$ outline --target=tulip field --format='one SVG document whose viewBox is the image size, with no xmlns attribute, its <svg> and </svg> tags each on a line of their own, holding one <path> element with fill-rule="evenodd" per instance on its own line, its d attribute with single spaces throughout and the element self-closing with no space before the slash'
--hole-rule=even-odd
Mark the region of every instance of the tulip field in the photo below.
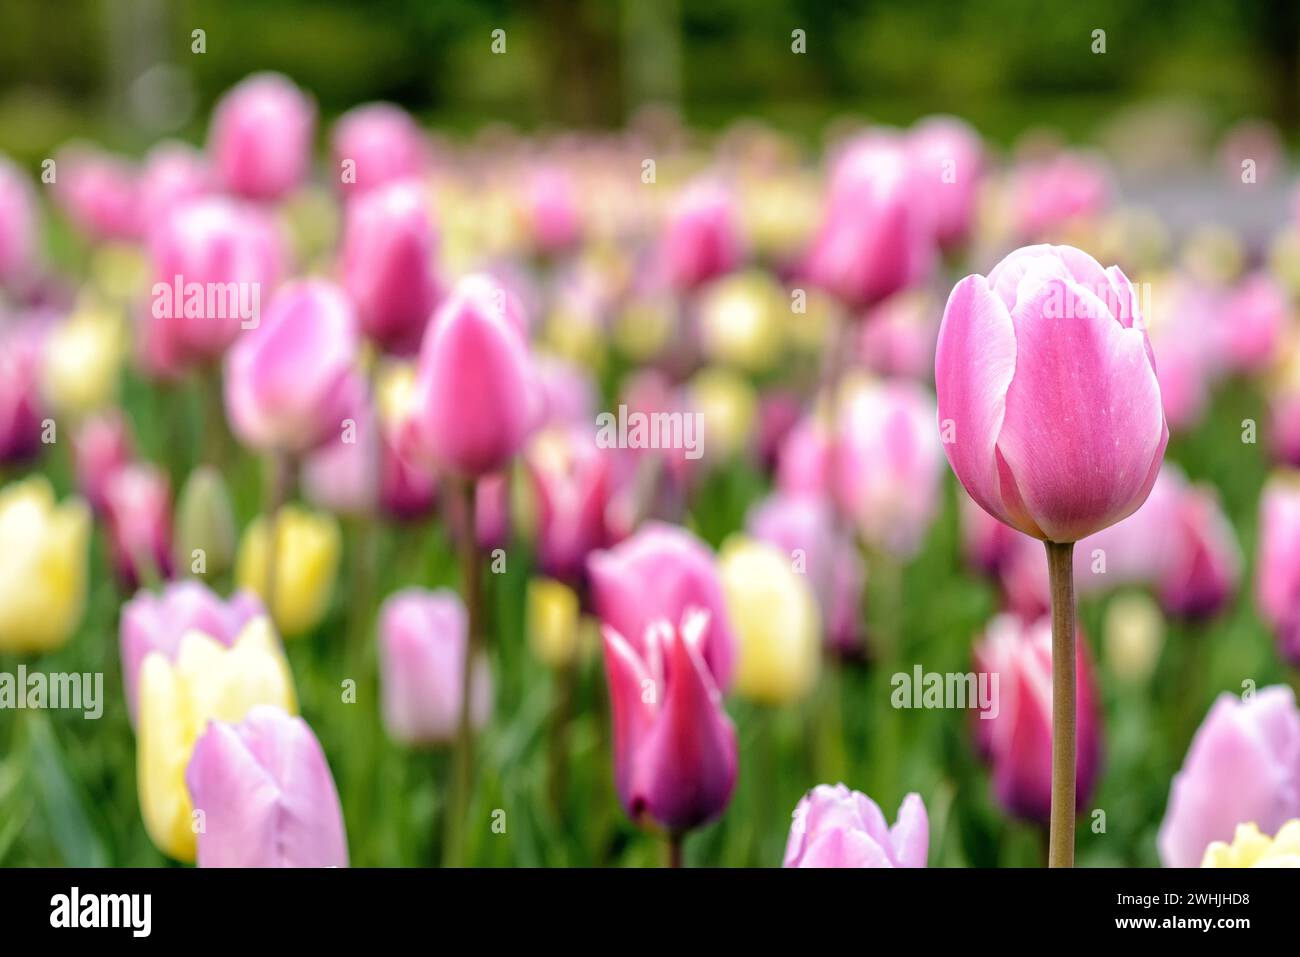
<svg viewBox="0 0 1300 957">
<path fill-rule="evenodd" d="M 1066 135 L 996 136 L 956 105 L 899 118 L 842 117 L 811 141 L 752 118 L 709 129 L 664 110 L 599 129 L 445 128 L 401 103 L 356 101 L 341 110 L 287 69 L 238 76 L 203 108 L 192 135 L 159 135 L 135 151 L 76 136 L 44 157 L 0 156 L 0 865 L 15 867 L 1300 867 L 1300 200 L 1280 127 L 1254 116 L 1224 125 L 1169 187 L 1134 172 L 1139 148 Z M 510 57 L 504 30 L 483 35 L 484 56 Z M 803 54 L 787 27 L 772 49 Z"/>
</svg>

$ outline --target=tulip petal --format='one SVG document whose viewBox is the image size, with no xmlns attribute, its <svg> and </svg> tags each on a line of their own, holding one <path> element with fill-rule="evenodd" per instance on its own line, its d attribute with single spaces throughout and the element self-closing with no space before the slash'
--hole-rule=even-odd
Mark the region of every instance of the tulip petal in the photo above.
<svg viewBox="0 0 1300 957">
<path fill-rule="evenodd" d="M 607 627 L 603 629 L 605 667 L 609 690 L 613 743 L 615 784 L 621 801 L 630 816 L 636 821 L 644 810 L 644 801 L 634 790 L 634 771 L 642 744 L 658 712 L 657 698 L 662 689 L 655 687 L 653 696 L 645 693 L 655 684 L 641 660 L 625 639 L 614 629 Z"/>
</svg>

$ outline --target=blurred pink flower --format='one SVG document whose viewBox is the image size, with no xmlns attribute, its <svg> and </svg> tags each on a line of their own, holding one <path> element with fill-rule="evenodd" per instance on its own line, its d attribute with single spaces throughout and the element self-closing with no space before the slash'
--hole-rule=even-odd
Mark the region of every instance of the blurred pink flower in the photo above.
<svg viewBox="0 0 1300 957">
<path fill-rule="evenodd" d="M 106 490 L 109 481 L 116 472 L 134 459 L 134 447 L 129 420 L 119 411 L 115 409 L 92 416 L 79 424 L 73 438 L 73 462 L 78 489 L 97 514 L 103 514 L 106 506 Z"/>
<path fill-rule="evenodd" d="M 608 544 L 605 519 L 609 490 L 610 455 L 596 447 L 590 428 L 572 427 L 547 430 L 534 440 L 524 458 L 536 503 L 537 561 L 542 572 L 550 577 L 576 584 L 584 582 L 588 554 Z"/>
<path fill-rule="evenodd" d="M 20 462 L 33 457 L 41 449 L 42 409 L 40 394 L 40 372 L 43 331 L 39 323 L 32 321 L 0 323 L 0 464 Z"/>
<path fill-rule="evenodd" d="M 908 133 L 908 149 L 919 166 L 921 195 L 930 206 L 935 237 L 940 247 L 947 250 L 963 246 L 971 233 L 985 168 L 984 148 L 978 133 L 963 120 L 950 116 L 932 116 L 918 122 Z"/>
<path fill-rule="evenodd" d="M 93 241 L 114 240 L 133 240 L 139 237 L 145 224 L 142 218 L 139 171 L 125 159 L 88 146 L 74 144 L 57 154 L 54 197 L 77 229 Z"/>
<path fill-rule="evenodd" d="M 1095 218 L 1111 204 L 1113 190 L 1109 172 L 1101 162 L 1091 156 L 1063 151 L 1050 158 L 1023 163 L 1014 173 L 1011 199 L 1017 234 L 1023 241 L 1049 238 L 1074 221 Z"/>
<path fill-rule="evenodd" d="M 30 273 L 41 259 L 39 209 L 34 188 L 25 173 L 5 157 L 0 156 L 0 286 L 18 286 L 30 281 Z"/>
<path fill-rule="evenodd" d="M 1291 664 L 1300 666 L 1300 483 L 1294 475 L 1288 473 L 1274 476 L 1266 485 L 1261 496 L 1259 510 L 1260 535 L 1256 565 L 1256 599 L 1261 615 L 1274 631 L 1281 656 Z"/>
<path fill-rule="evenodd" d="M 1266 370 L 1276 357 L 1281 338 L 1290 320 L 1290 308 L 1285 290 L 1267 273 L 1262 271 L 1249 275 L 1227 295 L 1218 318 L 1220 346 L 1228 368 L 1232 371 L 1251 374 Z"/>
<path fill-rule="evenodd" d="M 784 866 L 804 868 L 925 867 L 929 848 L 929 820 L 924 803 L 917 793 L 908 793 L 899 808 L 896 823 L 890 828 L 878 805 L 866 795 L 839 785 L 819 785 L 803 798 L 796 807 L 784 857 Z"/>
<path fill-rule="evenodd" d="M 345 196 L 354 197 L 394 181 L 420 177 L 428 170 L 431 156 L 428 142 L 413 117 L 404 110 L 390 103 L 376 102 L 355 107 L 340 117 L 332 130 L 331 143 L 335 173 Z M 344 178 L 345 164 L 351 161 L 354 177 Z"/>
<path fill-rule="evenodd" d="M 659 253 L 665 276 L 670 286 L 680 291 L 689 291 L 736 268 L 743 258 L 744 250 L 735 200 L 726 188 L 713 180 L 697 180 L 685 188 L 674 203 L 660 240 Z"/>
<path fill-rule="evenodd" d="M 108 478 L 103 491 L 103 508 L 113 563 L 125 591 L 133 591 L 142 583 L 148 583 L 151 576 L 161 580 L 172 576 L 171 526 L 171 495 L 169 479 L 162 470 L 148 463 L 132 462 L 119 468 Z"/>
<path fill-rule="evenodd" d="M 217 189 L 215 177 L 204 154 L 185 143 L 167 141 L 154 146 L 145 157 L 143 169 L 139 178 L 139 199 L 141 216 L 146 233 L 165 221 L 172 209 L 187 201 L 213 194 Z"/>
<path fill-rule="evenodd" d="M 208 150 L 221 182 L 232 193 L 254 200 L 276 200 L 297 188 L 309 173 L 315 122 L 315 107 L 311 100 L 285 76 L 274 73 L 258 73 L 246 78 L 224 94 L 214 110 L 208 138 Z"/>
</svg>

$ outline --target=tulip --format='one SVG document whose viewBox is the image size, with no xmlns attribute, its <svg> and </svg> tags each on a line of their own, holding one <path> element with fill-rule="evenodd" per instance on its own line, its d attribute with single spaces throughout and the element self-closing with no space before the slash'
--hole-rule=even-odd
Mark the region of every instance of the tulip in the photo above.
<svg viewBox="0 0 1300 957">
<path fill-rule="evenodd" d="M 1285 290 L 1264 271 L 1248 276 L 1226 299 L 1220 321 L 1223 327 L 1222 345 L 1231 368 L 1249 375 L 1266 369 L 1276 356 L 1281 338 L 1290 321 L 1290 309 Z"/>
<path fill-rule="evenodd" d="M 326 513 L 314 513 L 289 504 L 278 511 L 274 524 L 276 539 L 273 551 L 275 557 L 274 596 L 270 610 L 279 632 L 287 638 L 307 633 L 320 622 L 328 609 L 338 571 L 341 549 L 341 536 L 337 522 Z M 269 524 L 265 516 L 259 516 L 247 528 L 236 559 L 235 579 L 239 586 L 257 593 L 264 601 L 268 577 Z"/>
<path fill-rule="evenodd" d="M 919 122 L 908 134 L 906 146 L 923 172 L 922 180 L 930 206 L 935 239 L 941 248 L 948 250 L 962 246 L 971 233 L 985 165 L 982 145 L 978 133 L 962 120 L 948 116 L 933 116 Z"/>
<path fill-rule="evenodd" d="M 153 584 L 172 575 L 171 494 L 169 480 L 162 470 L 147 463 L 130 463 L 117 470 L 107 481 L 104 493 L 104 510 L 112 559 L 124 590 L 131 593 L 141 584 Z"/>
<path fill-rule="evenodd" d="M 142 221 L 148 228 L 163 221 L 172 209 L 188 201 L 213 194 L 217 188 L 214 175 L 202 153 L 187 144 L 176 142 L 163 142 L 151 149 L 146 157 L 139 181 L 139 198 Z"/>
<path fill-rule="evenodd" d="M 369 515 L 378 502 L 381 464 L 380 431 L 368 403 L 363 400 L 347 412 L 342 429 L 331 435 L 303 461 L 300 475 L 304 496 L 312 504 L 345 515 Z"/>
<path fill-rule="evenodd" d="M 292 678 L 280 644 L 265 617 L 252 619 L 230 647 L 196 629 L 183 633 L 174 661 L 158 651 L 146 655 L 139 672 L 137 759 L 138 788 L 143 819 L 152 842 L 165 854 L 180 861 L 193 861 L 196 851 L 196 835 L 199 824 L 184 777 L 196 742 L 211 720 L 238 723 L 257 705 L 274 705 L 292 714 L 297 708 Z"/>
<path fill-rule="evenodd" d="M 427 516 L 434 508 L 437 496 L 437 479 L 429 472 L 406 460 L 386 435 L 382 440 L 379 497 L 381 505 L 387 515 L 400 521 L 413 521 Z"/>
<path fill-rule="evenodd" d="M 553 166 L 536 169 L 529 179 L 525 201 L 525 212 L 534 246 L 542 255 L 555 255 L 572 248 L 580 238 L 583 226 L 578 186 L 564 168 Z"/>
<path fill-rule="evenodd" d="M 213 720 L 195 743 L 184 777 L 197 812 L 202 811 L 205 826 L 197 835 L 197 862 L 199 867 L 347 867 L 348 861 L 346 834 L 338 794 L 321 746 L 306 722 L 270 705 L 257 705 L 237 725 Z"/>
<path fill-rule="evenodd" d="M 1158 604 L 1142 592 L 1117 596 L 1108 603 L 1103 627 L 1104 657 L 1110 671 L 1123 680 L 1140 685 L 1146 682 L 1153 674 L 1165 641 L 1165 619 Z"/>
<path fill-rule="evenodd" d="M 487 280 L 473 278 L 459 282 L 426 331 L 421 351 L 412 418 L 416 446 L 439 468 L 461 476 L 474 477 L 501 470 L 522 447 L 540 412 L 527 346 L 512 316 L 519 314 L 504 290 Z"/>
<path fill-rule="evenodd" d="M 783 333 L 789 305 L 783 291 L 766 272 L 755 270 L 723 278 L 703 293 L 699 314 L 701 346 L 706 354 L 717 361 L 756 373 L 771 368 L 778 359 L 785 345 Z"/>
<path fill-rule="evenodd" d="M 605 510 L 609 495 L 610 479 L 609 457 L 596 447 L 590 432 L 576 428 L 554 429 L 539 434 L 531 443 L 525 459 L 536 499 L 537 519 L 537 558 L 540 569 L 547 575 L 571 583 L 583 581 L 588 553 L 607 544 Z"/>
<path fill-rule="evenodd" d="M 90 532 L 90 514 L 84 502 L 76 497 L 57 504 L 53 489 L 43 476 L 34 476 L 0 488 L 0 540 L 6 544 L 0 550 L 0 652 L 11 654 L 35 654 L 57 650 L 67 641 L 82 619 L 87 594 L 87 560 Z"/>
<path fill-rule="evenodd" d="M 1238 868 L 1253 867 L 1300 868 L 1300 819 L 1294 818 L 1282 825 L 1273 839 L 1262 834 L 1254 823 L 1238 824 L 1232 843 L 1216 841 L 1208 845 L 1201 863 L 1202 868 Z"/>
<path fill-rule="evenodd" d="M 727 615 L 726 603 L 715 558 L 704 543 L 683 527 L 650 521 L 629 539 L 611 549 L 592 553 L 587 562 L 593 608 L 604 626 L 622 635 L 635 654 L 644 659 L 650 655 L 648 633 L 658 621 L 680 622 L 689 610 L 697 607 L 710 613 L 710 626 L 704 631 L 700 653 L 719 689 L 729 688 L 738 646 Z"/>
<path fill-rule="evenodd" d="M 738 640 L 736 691 L 761 703 L 776 705 L 799 701 L 811 691 L 819 671 L 822 622 L 814 594 L 808 583 L 793 569 L 791 559 L 775 546 L 735 535 L 724 544 L 719 555 L 719 571 L 730 620 Z"/>
<path fill-rule="evenodd" d="M 34 189 L 25 174 L 6 158 L 0 156 L 0 286 L 20 286 L 30 281 L 30 274 L 39 260 L 39 210 Z"/>
<path fill-rule="evenodd" d="M 1220 371 L 1219 367 L 1226 352 L 1221 341 L 1225 336 L 1220 317 L 1223 309 L 1222 298 L 1212 288 L 1184 277 L 1157 283 L 1150 297 L 1152 314 L 1144 317 L 1153 351 L 1161 357 L 1157 374 L 1162 401 L 1169 426 L 1175 432 L 1190 430 L 1202 421 L 1208 406 L 1210 388 Z"/>
<path fill-rule="evenodd" d="M 566 667 L 576 659 L 580 648 L 580 605 L 577 593 L 565 583 L 552 579 L 536 578 L 529 581 L 526 598 L 529 645 L 537 658 L 547 665 L 556 668 Z"/>
<path fill-rule="evenodd" d="M 909 291 L 893 295 L 869 311 L 866 321 L 862 322 L 856 344 L 857 353 L 862 363 L 869 370 L 884 377 L 900 377 L 927 382 L 933 371 L 933 359 L 938 330 L 937 313 L 933 299 L 929 294 L 921 291 Z"/>
<path fill-rule="evenodd" d="M 474 487 L 474 524 L 476 541 L 480 550 L 489 551 L 502 548 L 507 544 L 510 534 L 510 486 L 507 473 L 498 473 L 480 478 Z"/>
<path fill-rule="evenodd" d="M 592 374 L 583 367 L 557 357 L 538 355 L 536 365 L 544 410 L 541 422 L 547 425 L 563 424 L 570 425 L 584 425 L 593 421 L 595 414 L 597 389 Z"/>
<path fill-rule="evenodd" d="M 1052 682 L 1053 646 L 1049 620 L 1044 618 L 1028 626 L 1015 616 L 998 615 L 988 626 L 986 637 L 975 649 L 975 671 L 993 692 L 993 704 L 974 719 L 977 748 L 992 764 L 994 791 L 1000 803 L 1015 817 L 1047 824 L 1052 809 L 1053 759 Z M 1087 804 L 1099 774 L 1101 759 L 1101 727 L 1097 693 L 1085 641 L 1077 642 L 1076 713 L 1079 732 L 1075 784 L 1077 804 Z"/>
<path fill-rule="evenodd" d="M 165 213 L 150 232 L 149 245 L 154 283 L 146 320 L 146 363 L 153 372 L 169 375 L 195 364 L 208 363 L 220 357 L 237 338 L 262 324 L 262 312 L 286 267 L 287 252 L 280 230 L 262 210 L 214 195 L 184 202 Z"/>
<path fill-rule="evenodd" d="M 1212 486 L 1204 485 L 1184 489 L 1178 501 L 1178 517 L 1166 566 L 1161 572 L 1160 591 L 1162 603 L 1170 613 L 1188 618 L 1206 618 L 1216 615 L 1234 596 L 1240 579 L 1242 559 L 1235 532 L 1219 503 L 1217 493 Z"/>
<path fill-rule="evenodd" d="M 369 191 L 348 206 L 343 244 L 342 267 L 344 286 L 355 305 L 362 330 L 381 348 L 402 356 L 416 355 L 440 293 L 434 270 L 438 239 L 431 217 L 429 200 L 423 187 L 415 181 L 394 182 Z"/>
<path fill-rule="evenodd" d="M 442 744 L 455 740 L 461 713 L 461 678 L 468 640 L 466 610 L 459 596 L 449 590 L 428 591 L 409 587 L 387 598 L 380 611 L 379 626 L 383 718 L 390 737 L 404 744 Z M 486 656 L 477 657 L 471 678 L 470 715 L 474 728 L 482 728 L 489 718 L 492 698 L 491 677 Z"/>
<path fill-rule="evenodd" d="M 61 151 L 56 158 L 55 198 L 78 230 L 94 241 L 137 239 L 142 229 L 138 171 L 126 160 L 93 148 L 77 145 Z"/>
<path fill-rule="evenodd" d="M 116 409 L 88 418 L 79 425 L 73 440 L 73 458 L 78 490 L 98 515 L 104 512 L 106 490 L 109 479 L 134 458 L 134 445 L 128 420 Z"/>
<path fill-rule="evenodd" d="M 1266 485 L 1261 496 L 1259 516 L 1260 537 L 1257 556 L 1256 601 L 1262 616 L 1274 630 L 1280 653 L 1290 663 L 1300 665 L 1300 474 L 1287 472 L 1273 476 Z"/>
<path fill-rule="evenodd" d="M 253 448 L 301 453 L 315 448 L 346 427 L 350 412 L 358 406 L 362 386 L 356 371 L 359 345 L 354 314 L 346 297 L 336 286 L 324 280 L 308 279 L 288 285 L 278 292 L 259 326 L 242 337 L 228 355 L 225 382 L 225 403 L 231 426 L 241 441 Z"/>
<path fill-rule="evenodd" d="M 0 328 L 0 465 L 21 462 L 32 457 L 40 450 L 42 435 L 40 384 L 42 337 L 35 324 L 15 325 L 10 328 Z"/>
<path fill-rule="evenodd" d="M 998 576 L 1013 558 L 1022 541 L 1027 541 L 1026 537 L 987 512 L 967 496 L 960 496 L 959 501 L 960 522 L 965 555 L 970 565 L 987 575 Z M 1037 559 L 1037 548 L 1033 557 Z"/>
<path fill-rule="evenodd" d="M 308 174 L 315 121 L 315 108 L 310 99 L 286 77 L 272 73 L 260 73 L 246 78 L 226 93 L 218 103 L 213 114 L 208 140 L 208 150 L 222 184 L 230 192 L 255 200 L 275 200 L 294 190 Z"/>
<path fill-rule="evenodd" d="M 181 570 L 188 567 L 190 574 L 210 579 L 227 571 L 234 562 L 237 531 L 234 513 L 226 483 L 217 469 L 205 465 L 195 468 L 182 487 L 176 507 L 173 551 L 175 567 Z"/>
<path fill-rule="evenodd" d="M 677 853 L 681 834 L 718 816 L 730 801 L 737 775 L 737 744 L 735 728 L 723 709 L 721 695 L 703 653 L 712 623 L 707 612 L 696 610 L 685 615 L 679 628 L 660 620 L 647 629 L 636 645 L 608 625 L 604 630 L 604 654 L 612 720 L 615 785 L 622 805 L 634 823 L 650 819 L 670 833 Z"/>
<path fill-rule="evenodd" d="M 900 867 L 921 868 L 926 866 L 929 843 L 929 822 L 924 802 L 917 793 L 908 793 L 900 806 L 895 824 L 890 827 L 879 806 L 866 794 L 838 785 L 819 785 L 801 799 L 794 812 L 783 865 L 788 868 L 829 868 Z"/>
<path fill-rule="evenodd" d="M 1018 235 L 1026 239 L 1044 238 L 1079 221 L 1092 219 L 1104 211 L 1111 201 L 1112 188 L 1108 172 L 1102 164 L 1091 157 L 1073 153 L 1063 152 L 1049 159 L 1024 164 L 1015 172 L 1011 200 Z"/>
<path fill-rule="evenodd" d="M 424 173 L 429 163 L 429 147 L 419 126 L 409 113 L 389 103 L 378 102 L 355 107 L 339 118 L 332 131 L 331 148 L 342 191 L 349 196 L 356 196 L 396 181 L 418 177 Z"/>
<path fill-rule="evenodd" d="M 838 529 L 829 504 L 821 497 L 793 495 L 778 492 L 752 509 L 745 524 L 755 538 L 774 545 L 784 554 L 794 571 L 805 576 L 818 602 L 826 643 L 840 654 L 851 655 L 861 652 L 864 639 L 861 610 L 865 581 L 865 569 L 861 558 L 851 539 Z"/>
<path fill-rule="evenodd" d="M 736 268 L 742 259 L 744 252 L 734 200 L 724 187 L 714 182 L 702 180 L 692 184 L 682 191 L 669 214 L 660 243 L 659 252 L 664 273 L 669 284 L 678 291 L 689 292 L 709 281 Z"/>
<path fill-rule="evenodd" d="M 934 229 L 928 205 L 921 201 L 922 192 L 928 185 L 902 142 L 888 136 L 869 134 L 848 147 L 836 161 L 831 174 L 826 211 L 804 267 L 814 282 L 854 310 L 880 302 L 892 294 L 917 285 L 928 276 L 934 264 Z"/>
<path fill-rule="evenodd" d="M 1300 716 L 1292 689 L 1282 686 L 1263 688 L 1244 699 L 1223 692 L 1217 699 L 1193 738 L 1181 770 L 1174 776 L 1164 818 L 1156 840 L 1163 865 L 1170 867 L 1193 867 L 1202 861 L 1211 842 L 1231 840 L 1238 825 L 1252 823 L 1269 834 L 1300 814 Z"/>
<path fill-rule="evenodd" d="M 170 662 L 175 662 L 184 636 L 195 630 L 227 647 L 232 646 L 251 620 L 265 614 L 260 601 L 250 592 L 240 591 L 227 600 L 220 597 L 204 584 L 190 580 L 170 583 L 159 593 L 143 590 L 121 607 L 120 626 L 122 673 L 130 718 L 134 724 L 137 720 L 140 675 L 144 661 L 150 653 L 160 653 Z"/>
<path fill-rule="evenodd" d="M 116 396 L 124 348 L 122 323 L 117 316 L 94 310 L 82 310 L 53 327 L 45 340 L 41 370 L 41 394 L 48 407 L 58 414 L 79 417 L 95 412 L 112 403 Z"/>
</svg>

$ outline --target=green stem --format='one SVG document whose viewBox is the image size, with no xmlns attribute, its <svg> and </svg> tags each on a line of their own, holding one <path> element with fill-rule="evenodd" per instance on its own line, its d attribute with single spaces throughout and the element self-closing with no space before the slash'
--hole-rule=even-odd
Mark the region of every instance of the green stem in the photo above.
<svg viewBox="0 0 1300 957">
<path fill-rule="evenodd" d="M 1076 808 L 1076 639 L 1073 573 L 1073 543 L 1057 543 L 1049 541 L 1045 543 L 1048 563 L 1052 608 L 1052 782 L 1048 859 L 1050 867 L 1072 867 L 1074 862 L 1074 839 Z"/>
<path fill-rule="evenodd" d="M 548 743 L 548 764 L 547 773 L 548 793 L 553 810 L 558 820 L 563 813 L 567 788 L 568 742 L 569 726 L 573 708 L 577 675 L 577 657 L 561 664 L 555 674 L 557 700 L 553 714 Z"/>
<path fill-rule="evenodd" d="M 474 758 L 474 743 L 471 722 L 471 697 L 473 668 L 479 654 L 483 616 L 480 559 L 476 533 L 475 511 L 476 487 L 473 480 L 463 479 L 452 482 L 452 490 L 459 504 L 458 510 L 460 522 L 458 541 L 464 600 L 467 611 L 467 646 L 462 665 L 460 713 L 454 758 L 453 780 L 445 825 L 444 866 L 461 866 Z"/>
<path fill-rule="evenodd" d="M 667 837 L 666 847 L 667 867 L 676 869 L 684 867 L 684 832 L 670 832 Z"/>
<path fill-rule="evenodd" d="M 292 456 L 286 452 L 277 450 L 271 453 L 268 463 L 268 474 L 264 507 L 267 534 L 266 563 L 264 586 L 264 602 L 272 621 L 276 620 L 276 596 L 279 543 L 278 526 L 279 513 L 288 500 L 293 480 L 294 464 Z"/>
</svg>

